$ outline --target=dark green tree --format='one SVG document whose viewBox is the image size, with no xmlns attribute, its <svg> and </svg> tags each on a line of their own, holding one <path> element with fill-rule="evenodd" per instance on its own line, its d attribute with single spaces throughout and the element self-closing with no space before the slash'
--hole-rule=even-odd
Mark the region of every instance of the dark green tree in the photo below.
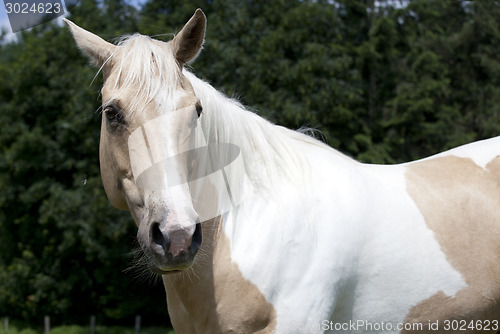
<svg viewBox="0 0 500 334">
<path fill-rule="evenodd" d="M 460 1 L 448 1 L 418 0 L 412 2 L 406 7 L 395 12 L 393 19 L 397 24 L 399 37 L 398 46 L 402 55 L 396 62 L 396 70 L 398 81 L 392 98 L 384 100 L 384 114 L 380 123 L 387 135 L 381 142 L 391 151 L 390 155 L 397 161 L 412 160 L 476 140 L 496 135 L 500 132 L 500 125 L 497 111 L 498 101 L 498 74 L 499 63 L 494 55 L 498 46 L 499 32 L 498 18 L 500 13 L 497 2 L 480 1 L 476 2 Z"/>
<path fill-rule="evenodd" d="M 195 72 L 229 95 L 238 97 L 242 102 L 255 108 L 258 113 L 279 124 L 292 128 L 298 128 L 305 125 L 321 130 L 332 144 L 344 150 L 351 146 L 352 138 L 350 134 L 360 131 L 360 116 L 354 111 L 359 103 L 362 84 L 352 56 L 348 49 L 343 33 L 343 24 L 334 5 L 326 1 L 293 1 L 274 0 L 270 1 L 216 1 L 208 7 L 208 30 L 204 50 L 193 66 Z"/>
<path fill-rule="evenodd" d="M 22 33 L 19 41 L 1 46 L 0 63 L 0 150 L 0 314 L 40 324 L 44 314 L 50 315 L 55 323 L 88 321 L 89 315 L 95 314 L 100 322 L 124 319 L 131 323 L 134 314 L 142 314 L 146 321 L 157 319 L 156 323 L 168 324 L 164 293 L 161 285 L 153 287 L 135 282 L 133 275 L 127 275 L 122 272 L 132 265 L 131 251 L 136 230 L 129 213 L 112 208 L 105 196 L 99 174 L 98 149 L 100 118 L 98 92 L 102 81 L 99 75 L 90 87 L 96 72 L 77 49 L 68 30 L 52 23 Z M 73 11 L 72 19 L 88 29 L 94 29 L 105 36 L 116 36 L 121 29 L 135 31 L 135 10 L 123 2 L 113 0 L 99 5 L 92 1 L 85 1 Z M 107 19 L 112 11 L 122 14 L 112 20 Z"/>
</svg>

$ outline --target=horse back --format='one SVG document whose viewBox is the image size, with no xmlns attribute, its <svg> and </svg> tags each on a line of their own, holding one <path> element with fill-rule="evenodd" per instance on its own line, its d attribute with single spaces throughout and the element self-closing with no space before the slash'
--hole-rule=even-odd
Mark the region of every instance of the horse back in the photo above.
<svg viewBox="0 0 500 334">
<path fill-rule="evenodd" d="M 426 224 L 433 233 L 448 261 L 463 277 L 467 285 L 452 297 L 448 296 L 441 292 L 436 294 L 412 308 L 406 319 L 407 322 L 419 322 L 429 325 L 441 320 L 441 326 L 447 321 L 455 319 L 468 322 L 481 320 L 487 322 L 500 320 L 500 275 L 500 141 L 498 137 L 490 140 L 473 143 L 438 155 L 430 158 L 407 164 L 405 173 L 407 190 L 423 216 Z M 468 328 L 468 332 L 481 332 L 477 325 L 476 328 Z"/>
</svg>

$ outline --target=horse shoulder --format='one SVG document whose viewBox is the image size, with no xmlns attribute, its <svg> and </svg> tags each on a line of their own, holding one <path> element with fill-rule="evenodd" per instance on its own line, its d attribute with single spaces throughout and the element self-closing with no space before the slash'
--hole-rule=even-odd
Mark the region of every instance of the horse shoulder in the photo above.
<svg viewBox="0 0 500 334">
<path fill-rule="evenodd" d="M 170 316 L 176 330 L 180 333 L 274 333 L 277 322 L 276 310 L 255 284 L 245 278 L 238 265 L 231 257 L 231 248 L 230 241 L 222 229 L 222 221 L 215 220 L 203 223 L 203 231 L 204 239 L 200 256 L 188 272 L 177 274 L 173 277 L 164 276 L 164 282 L 166 290 Z"/>
<path fill-rule="evenodd" d="M 220 231 L 214 256 L 214 289 L 217 312 L 221 329 L 221 333 L 274 333 L 277 320 L 276 310 L 259 289 L 258 286 L 245 277 L 238 265 L 231 259 L 231 247 L 230 242 L 224 231 Z"/>
</svg>

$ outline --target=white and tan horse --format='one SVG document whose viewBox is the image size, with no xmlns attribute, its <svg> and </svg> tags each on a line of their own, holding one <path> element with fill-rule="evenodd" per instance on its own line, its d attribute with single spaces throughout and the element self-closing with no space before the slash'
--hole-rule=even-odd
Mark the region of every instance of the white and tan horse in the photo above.
<svg viewBox="0 0 500 334">
<path fill-rule="evenodd" d="M 153 272 L 163 275 L 171 320 L 177 333 L 211 333 L 426 332 L 495 332 L 499 329 L 500 301 L 500 138 L 473 143 L 423 160 L 401 165 L 385 166 L 361 164 L 304 135 L 272 124 L 257 116 L 184 69 L 183 65 L 196 57 L 202 47 L 206 23 L 205 15 L 199 10 L 171 42 L 165 43 L 140 35 L 132 35 L 115 46 L 68 21 L 77 44 L 102 70 L 105 80 L 102 90 L 103 111 L 100 148 L 100 160 L 103 183 L 109 200 L 119 209 L 130 210 L 138 227 L 138 240 Z"/>
</svg>

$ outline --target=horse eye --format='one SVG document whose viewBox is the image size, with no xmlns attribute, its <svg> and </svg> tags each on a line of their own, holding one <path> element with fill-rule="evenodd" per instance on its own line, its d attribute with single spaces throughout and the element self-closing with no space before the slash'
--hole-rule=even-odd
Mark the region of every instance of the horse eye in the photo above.
<svg viewBox="0 0 500 334">
<path fill-rule="evenodd" d="M 120 112 L 118 112 L 115 108 L 111 107 L 106 107 L 104 110 L 106 116 L 108 120 L 112 122 L 116 122 L 123 123 L 123 117 Z"/>
<path fill-rule="evenodd" d="M 203 108 L 200 103 L 197 103 L 196 105 L 196 109 L 198 117 L 200 117 L 201 114 L 203 110 Z"/>
</svg>

